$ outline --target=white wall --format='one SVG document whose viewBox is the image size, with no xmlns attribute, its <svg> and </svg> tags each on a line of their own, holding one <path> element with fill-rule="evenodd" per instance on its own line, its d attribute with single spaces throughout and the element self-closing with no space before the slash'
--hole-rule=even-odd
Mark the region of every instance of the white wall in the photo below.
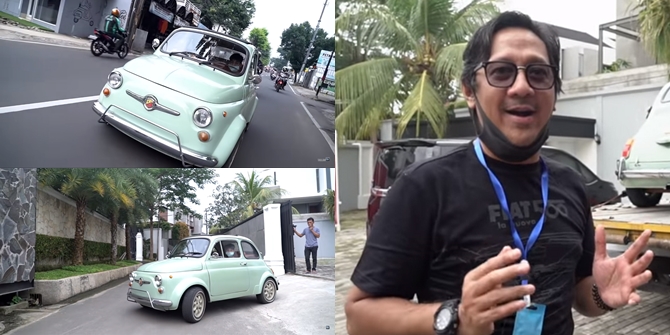
<svg viewBox="0 0 670 335">
<path fill-rule="evenodd" d="M 280 208 L 281 204 L 271 204 L 264 207 L 263 209 L 265 243 L 265 253 L 263 257 L 267 265 L 273 269 L 275 275 L 281 275 L 285 273 L 284 266 L 284 260 L 282 250 L 281 225 L 281 212 Z"/>
</svg>

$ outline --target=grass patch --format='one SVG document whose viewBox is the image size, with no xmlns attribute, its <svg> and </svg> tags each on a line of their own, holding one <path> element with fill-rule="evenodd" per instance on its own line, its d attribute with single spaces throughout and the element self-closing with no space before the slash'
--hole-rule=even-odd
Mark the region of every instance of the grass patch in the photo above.
<svg viewBox="0 0 670 335">
<path fill-rule="evenodd" d="M 116 265 L 105 263 L 75 266 L 68 266 L 58 269 L 35 273 L 35 280 L 56 280 L 71 277 L 101 272 L 139 264 L 139 262 L 126 260 L 121 260 L 116 262 Z"/>
<path fill-rule="evenodd" d="M 22 26 L 27 27 L 32 27 L 37 28 L 44 31 L 53 32 L 53 30 L 46 28 L 31 22 L 9 14 L 2 12 L 0 12 L 0 18 L 3 18 L 17 23 Z"/>
</svg>

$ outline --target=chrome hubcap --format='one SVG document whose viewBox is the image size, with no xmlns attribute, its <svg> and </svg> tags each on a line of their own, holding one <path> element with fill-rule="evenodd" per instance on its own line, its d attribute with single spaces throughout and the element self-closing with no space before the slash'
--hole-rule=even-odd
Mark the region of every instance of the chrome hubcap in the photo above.
<svg viewBox="0 0 670 335">
<path fill-rule="evenodd" d="M 201 318 L 204 310 L 205 300 L 204 294 L 202 292 L 198 292 L 194 298 L 193 305 L 193 310 L 192 310 L 194 318 L 199 319 Z"/>
<path fill-rule="evenodd" d="M 271 301 L 274 297 L 275 293 L 275 288 L 273 282 L 268 280 L 265 285 L 264 288 L 264 296 L 267 301 Z"/>
</svg>

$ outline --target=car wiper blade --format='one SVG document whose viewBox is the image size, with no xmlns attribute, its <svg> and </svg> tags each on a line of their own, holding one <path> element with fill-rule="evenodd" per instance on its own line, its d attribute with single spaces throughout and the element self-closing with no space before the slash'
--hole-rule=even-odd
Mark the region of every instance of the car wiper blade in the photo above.
<svg viewBox="0 0 670 335">
<path fill-rule="evenodd" d="M 189 57 L 188 53 L 187 53 L 183 51 L 174 51 L 176 52 L 171 52 L 167 55 L 171 56 L 176 55 L 181 55 L 183 57 Z"/>
</svg>

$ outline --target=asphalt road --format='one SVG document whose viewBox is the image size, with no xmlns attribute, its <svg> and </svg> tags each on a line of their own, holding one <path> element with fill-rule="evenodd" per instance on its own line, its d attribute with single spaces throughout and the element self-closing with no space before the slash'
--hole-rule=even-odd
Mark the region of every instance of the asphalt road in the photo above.
<svg viewBox="0 0 670 335">
<path fill-rule="evenodd" d="M 335 290 L 334 281 L 293 275 L 284 275 L 279 277 L 280 284 L 275 302 L 265 305 L 259 304 L 253 296 L 208 304 L 204 318 L 198 323 L 190 324 L 183 320 L 179 312 L 163 312 L 147 309 L 126 300 L 127 283 L 125 282 L 110 289 L 58 309 L 45 309 L 44 315 L 30 317 L 29 323 L 8 333 L 14 335 L 41 335 L 53 334 L 86 335 L 150 334 L 176 335 L 203 334 L 267 335 L 322 334 L 334 334 L 334 298 Z"/>
<path fill-rule="evenodd" d="M 88 50 L 12 41 L 0 40 L 0 50 L 11 50 L 0 54 L 0 72 L 3 78 L 0 82 L 0 166 L 9 167 L 181 167 L 181 163 L 131 139 L 114 128 L 97 122 L 98 116 L 90 109 L 111 70 L 134 58 L 131 54 L 124 61 L 113 55 L 93 56 Z M 238 149 L 230 168 L 283 168 L 334 167 L 333 134 L 334 124 L 323 114 L 323 109 L 335 109 L 332 105 L 316 102 L 296 94 L 287 86 L 285 91 L 275 92 L 272 81 L 265 74 L 257 92 L 259 100 L 257 109 L 248 130 L 240 141 Z M 324 136 L 324 132 L 331 139 L 330 143 Z M 80 99 L 73 101 L 62 101 L 68 99 Z"/>
</svg>

